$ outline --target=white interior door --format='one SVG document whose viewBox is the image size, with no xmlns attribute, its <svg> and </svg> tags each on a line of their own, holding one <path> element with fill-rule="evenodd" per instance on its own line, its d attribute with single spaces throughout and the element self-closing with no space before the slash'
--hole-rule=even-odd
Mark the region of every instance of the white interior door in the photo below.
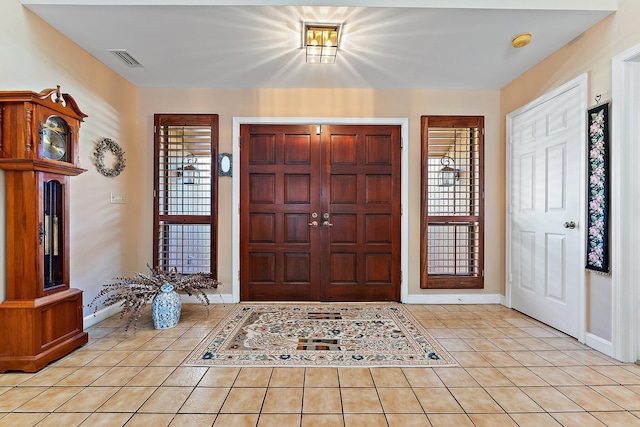
<svg viewBox="0 0 640 427">
<path fill-rule="evenodd" d="M 524 108 L 509 115 L 510 188 L 509 207 L 510 247 L 509 284 L 511 292 L 511 307 L 574 337 L 579 337 L 581 324 L 583 262 L 581 198 L 583 189 L 581 162 L 585 136 L 581 87 L 574 87 L 550 97 L 543 102 L 530 104 L 531 108 Z"/>
</svg>

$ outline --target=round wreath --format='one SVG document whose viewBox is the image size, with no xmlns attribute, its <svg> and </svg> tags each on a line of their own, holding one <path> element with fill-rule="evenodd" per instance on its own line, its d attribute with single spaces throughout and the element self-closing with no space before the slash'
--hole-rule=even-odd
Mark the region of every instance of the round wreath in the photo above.
<svg viewBox="0 0 640 427">
<path fill-rule="evenodd" d="M 95 161 L 98 172 L 107 177 L 117 177 L 125 168 L 126 164 L 126 160 L 124 157 L 124 152 L 120 146 L 116 142 L 109 138 L 103 138 L 98 144 L 95 150 Z M 106 168 L 104 162 L 104 156 L 107 149 L 117 158 L 112 168 Z"/>
</svg>

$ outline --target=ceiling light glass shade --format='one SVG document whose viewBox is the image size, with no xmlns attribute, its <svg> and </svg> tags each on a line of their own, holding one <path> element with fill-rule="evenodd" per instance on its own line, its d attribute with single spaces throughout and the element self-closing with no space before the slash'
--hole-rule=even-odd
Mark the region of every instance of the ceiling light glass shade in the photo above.
<svg viewBox="0 0 640 427">
<path fill-rule="evenodd" d="M 304 26 L 304 46 L 306 50 L 306 63 L 319 63 L 328 64 L 335 63 L 338 47 L 340 25 L 324 25 L 315 24 Z"/>
</svg>

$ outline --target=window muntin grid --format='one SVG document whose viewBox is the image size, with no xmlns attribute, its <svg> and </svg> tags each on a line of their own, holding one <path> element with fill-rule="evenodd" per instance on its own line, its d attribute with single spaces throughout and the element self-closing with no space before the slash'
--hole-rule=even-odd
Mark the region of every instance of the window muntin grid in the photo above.
<svg viewBox="0 0 640 427">
<path fill-rule="evenodd" d="M 211 129 L 207 127 L 195 126 L 163 126 L 160 130 L 159 162 L 158 205 L 160 215 L 211 215 Z"/>
<path fill-rule="evenodd" d="M 428 216 L 475 216 L 479 215 L 480 200 L 479 195 L 480 188 L 479 171 L 480 164 L 478 128 L 429 128 L 427 184 L 428 188 Z M 454 162 L 451 167 L 457 170 L 457 178 L 453 186 L 442 186 L 440 177 L 443 166 L 442 159 L 444 155 L 452 158 Z"/>
<path fill-rule="evenodd" d="M 159 225 L 158 243 L 160 259 L 160 265 L 166 270 L 175 268 L 182 273 L 185 274 L 208 271 L 210 267 L 211 226 L 207 224 L 173 224 L 163 221 Z"/>
<path fill-rule="evenodd" d="M 475 277 L 480 273 L 478 264 L 479 256 L 479 228 L 477 223 L 468 222 L 464 223 L 440 223 L 430 222 L 428 228 L 428 273 L 434 275 L 470 276 Z"/>
</svg>

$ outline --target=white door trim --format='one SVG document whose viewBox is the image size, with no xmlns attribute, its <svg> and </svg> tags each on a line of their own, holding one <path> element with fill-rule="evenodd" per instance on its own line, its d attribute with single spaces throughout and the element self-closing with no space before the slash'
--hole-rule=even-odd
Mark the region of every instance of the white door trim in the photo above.
<svg viewBox="0 0 640 427">
<path fill-rule="evenodd" d="M 640 359 L 640 227 L 637 222 L 637 217 L 640 207 L 640 172 L 637 167 L 640 156 L 640 149 L 637 142 L 640 134 L 637 118 L 640 113 L 640 43 L 612 58 L 612 93 L 611 150 L 611 225 L 612 237 L 611 242 L 612 320 L 612 357 L 625 362 L 635 362 Z"/>
<path fill-rule="evenodd" d="M 401 125 L 401 139 L 403 146 L 401 157 L 401 204 L 404 208 L 401 220 L 401 302 L 408 302 L 408 244 L 409 238 L 408 223 L 408 183 L 409 179 L 408 170 L 409 122 L 408 118 L 317 118 L 295 117 L 234 117 L 232 126 L 233 156 L 237 161 L 231 163 L 233 168 L 232 199 L 233 212 L 232 219 L 232 302 L 240 302 L 240 282 L 239 278 L 240 262 L 240 214 L 239 210 L 240 202 L 240 149 L 239 145 L 240 131 L 240 125 L 245 124 L 307 124 L 311 123 L 324 124 L 346 124 Z"/>
<path fill-rule="evenodd" d="M 580 98 L 580 105 L 584 112 L 582 116 L 580 125 L 585 135 L 581 140 L 580 150 L 581 154 L 579 179 L 581 184 L 579 207 L 582 214 L 581 223 L 585 223 L 586 203 L 585 191 L 586 161 L 585 155 L 586 145 L 586 117 L 588 90 L 588 77 L 585 73 L 512 112 L 506 115 L 506 174 L 507 178 L 506 195 L 506 257 L 505 261 L 506 269 L 506 306 L 512 308 L 511 251 L 511 242 L 512 236 L 511 232 L 512 210 L 511 191 L 512 191 L 510 178 L 512 169 L 511 158 L 511 138 L 512 122 L 514 117 L 532 109 L 557 96 L 574 88 L 579 88 Z M 586 307 L 585 274 L 578 277 L 579 289 L 579 298 L 578 340 L 584 343 L 586 339 Z M 580 239 L 580 250 L 585 253 L 586 236 L 582 231 Z"/>
</svg>

